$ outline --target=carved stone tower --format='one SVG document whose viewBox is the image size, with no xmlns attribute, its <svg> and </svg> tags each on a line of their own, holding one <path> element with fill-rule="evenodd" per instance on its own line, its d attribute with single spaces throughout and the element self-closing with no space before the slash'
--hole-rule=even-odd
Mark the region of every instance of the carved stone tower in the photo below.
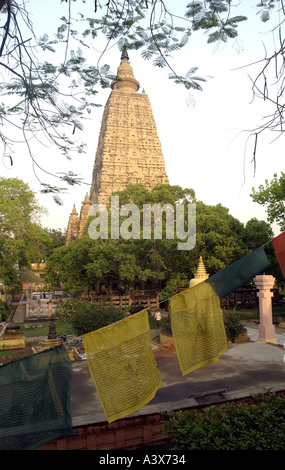
<svg viewBox="0 0 285 470">
<path fill-rule="evenodd" d="M 117 79 L 111 83 L 112 92 L 106 104 L 102 120 L 97 151 L 95 159 L 90 197 L 92 203 L 108 204 L 111 193 L 125 189 L 130 184 L 135 184 L 139 183 L 150 189 L 160 184 L 168 184 L 163 155 L 149 99 L 145 92 L 139 93 L 140 84 L 134 77 L 133 71 L 127 54 L 123 52 L 117 72 Z"/>
<path fill-rule="evenodd" d="M 79 218 L 74 206 L 69 219 L 66 241 L 66 245 L 84 235 L 88 216 L 88 210 L 91 204 L 99 203 L 107 205 L 113 192 L 123 190 L 130 184 L 141 184 L 149 189 L 161 184 L 169 184 L 165 168 L 161 145 L 157 134 L 157 130 L 149 99 L 145 92 L 139 93 L 140 84 L 134 77 L 133 71 L 127 53 L 122 53 L 121 62 L 117 70 L 117 76 L 110 86 L 112 90 L 104 109 L 93 171 L 90 198 L 86 195 Z"/>
<path fill-rule="evenodd" d="M 65 244 L 67 245 L 72 241 L 76 240 L 78 238 L 78 234 L 79 220 L 75 205 L 74 206 L 69 218 L 69 220 L 66 235 L 66 239 Z"/>
<path fill-rule="evenodd" d="M 86 194 L 84 201 L 83 200 L 79 218 L 74 204 L 73 209 L 70 215 L 66 235 L 66 243 L 65 241 L 66 246 L 72 241 L 74 241 L 86 234 L 87 228 L 88 213 L 91 205 L 91 202 L 88 194 Z"/>
</svg>

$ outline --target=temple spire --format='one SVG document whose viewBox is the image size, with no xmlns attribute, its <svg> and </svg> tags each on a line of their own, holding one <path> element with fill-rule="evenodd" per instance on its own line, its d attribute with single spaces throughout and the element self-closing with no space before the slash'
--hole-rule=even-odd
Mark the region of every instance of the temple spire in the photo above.
<svg viewBox="0 0 285 470">
<path fill-rule="evenodd" d="M 141 184 L 149 189 L 162 184 L 169 184 L 160 142 L 158 137 L 157 130 L 149 99 L 147 94 L 138 92 L 140 85 L 134 76 L 127 52 L 123 51 L 121 55 L 121 60 L 117 72 L 117 79 L 112 82 L 111 86 L 112 90 L 104 110 L 93 172 L 90 196 L 92 203 L 107 204 L 112 193 L 123 190 L 130 184 Z"/>
<path fill-rule="evenodd" d="M 66 239 L 66 246 L 72 241 L 78 239 L 79 223 L 78 213 L 77 213 L 75 204 L 74 203 L 72 211 L 69 218 L 67 230 Z"/>
<path fill-rule="evenodd" d="M 127 50 L 125 50 L 122 52 L 121 59 L 121 60 L 125 60 L 123 59 L 129 60 L 129 56 L 128 55 Z"/>
<path fill-rule="evenodd" d="M 82 203 L 80 214 L 79 224 L 78 233 L 79 239 L 87 233 L 87 223 L 89 215 L 89 211 L 91 204 L 92 204 L 88 193 L 86 193 L 84 200 Z"/>
<path fill-rule="evenodd" d="M 75 203 L 73 206 L 72 213 L 69 215 L 73 216 L 77 216 L 78 214 L 76 210 L 76 208 Z"/>
<path fill-rule="evenodd" d="M 121 62 L 117 70 L 117 76 L 115 80 L 111 84 L 112 90 L 116 90 L 133 93 L 138 91 L 140 87 L 140 83 L 135 79 L 131 65 L 129 61 L 129 57 L 127 51 L 123 51 L 121 57 Z"/>
</svg>

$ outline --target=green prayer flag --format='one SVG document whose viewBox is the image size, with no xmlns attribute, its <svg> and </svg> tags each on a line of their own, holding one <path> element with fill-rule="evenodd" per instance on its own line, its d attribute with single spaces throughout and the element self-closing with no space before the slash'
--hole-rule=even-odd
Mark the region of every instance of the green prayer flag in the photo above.
<svg viewBox="0 0 285 470">
<path fill-rule="evenodd" d="M 247 282 L 257 275 L 265 271 L 270 265 L 265 252 L 264 247 L 260 247 L 248 255 L 244 257 L 213 275 L 205 281 L 210 283 L 218 295 L 220 299 L 222 299 L 242 286 Z"/>
<path fill-rule="evenodd" d="M 0 450 L 32 450 L 53 439 L 62 437 L 73 436 L 72 420 L 70 414 L 70 403 L 72 368 L 67 350 L 64 345 L 59 345 L 24 358 L 14 360 L 9 363 L 0 366 Z"/>
</svg>

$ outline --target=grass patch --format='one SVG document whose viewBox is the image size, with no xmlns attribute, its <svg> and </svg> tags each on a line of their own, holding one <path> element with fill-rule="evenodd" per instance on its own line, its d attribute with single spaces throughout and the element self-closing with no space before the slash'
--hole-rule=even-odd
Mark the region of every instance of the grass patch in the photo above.
<svg viewBox="0 0 285 470">
<path fill-rule="evenodd" d="M 0 358 L 3 358 L 8 356 L 11 355 L 11 350 L 0 350 Z"/>
<path fill-rule="evenodd" d="M 25 270 L 27 271 L 21 270 L 20 273 L 20 281 L 23 283 L 31 283 L 42 284 L 43 281 L 41 277 L 34 272 L 30 270 Z"/>
<path fill-rule="evenodd" d="M 259 318 L 259 309 L 257 308 L 253 308 L 255 309 L 239 309 L 235 311 L 238 313 L 241 320 L 258 320 Z"/>
<path fill-rule="evenodd" d="M 39 336 L 48 336 L 50 321 L 40 321 L 38 322 L 32 322 L 20 323 L 18 324 L 21 328 L 24 334 L 27 338 L 31 338 Z M 71 334 L 75 334 L 70 322 L 56 320 L 56 335 Z M 149 317 L 149 323 L 151 329 L 156 329 L 157 327 L 156 321 L 153 317 Z M 160 322 L 160 327 L 166 326 L 167 321 L 167 317 L 162 317 L 162 320 Z"/>
<path fill-rule="evenodd" d="M 241 320 L 259 320 L 259 310 L 258 306 L 253 308 L 249 308 L 233 309 L 234 310 L 238 313 Z M 272 307 L 272 311 L 273 315 L 285 315 L 285 305 L 273 305 Z"/>
<path fill-rule="evenodd" d="M 35 322 L 31 323 L 27 322 L 28 323 L 19 324 L 22 330 L 26 337 L 31 338 L 31 337 L 44 336 L 48 336 L 50 323 L 51 322 L 48 321 L 44 322 L 38 322 L 40 323 Z M 71 323 L 67 322 L 62 322 L 56 321 L 56 333 L 57 335 L 68 334 L 73 334 L 73 331 Z"/>
</svg>

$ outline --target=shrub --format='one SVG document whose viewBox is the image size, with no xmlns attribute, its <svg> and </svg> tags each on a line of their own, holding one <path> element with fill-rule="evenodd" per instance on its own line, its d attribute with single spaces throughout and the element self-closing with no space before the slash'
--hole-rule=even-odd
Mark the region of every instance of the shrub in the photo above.
<svg viewBox="0 0 285 470">
<path fill-rule="evenodd" d="M 224 325 L 227 338 L 227 339 L 233 343 L 238 336 L 245 331 L 245 329 L 241 322 L 239 314 L 234 311 L 227 311 L 223 313 Z"/>
<path fill-rule="evenodd" d="M 75 299 L 71 298 L 59 304 L 58 305 L 56 309 L 56 317 L 61 321 L 71 321 L 72 317 L 75 313 L 77 308 L 80 308 L 82 301 Z"/>
<path fill-rule="evenodd" d="M 169 434 L 174 445 L 173 450 L 284 450 L 285 434 L 285 397 L 281 395 L 275 395 L 269 391 L 262 395 L 254 396 L 252 404 L 238 404 L 226 403 L 220 406 L 214 405 L 207 408 L 201 412 L 189 411 L 170 412 L 165 413 L 164 432 Z"/>
<path fill-rule="evenodd" d="M 4 322 L 5 321 L 6 321 L 10 313 L 11 308 L 9 306 L 7 302 L 0 300 L 0 321 Z"/>
<path fill-rule="evenodd" d="M 126 315 L 126 311 L 112 304 L 107 304 L 103 302 L 93 302 L 71 299 L 60 305 L 57 309 L 56 314 L 60 320 L 70 321 L 75 333 L 80 336 L 95 330 L 99 329 L 123 319 Z"/>
</svg>

